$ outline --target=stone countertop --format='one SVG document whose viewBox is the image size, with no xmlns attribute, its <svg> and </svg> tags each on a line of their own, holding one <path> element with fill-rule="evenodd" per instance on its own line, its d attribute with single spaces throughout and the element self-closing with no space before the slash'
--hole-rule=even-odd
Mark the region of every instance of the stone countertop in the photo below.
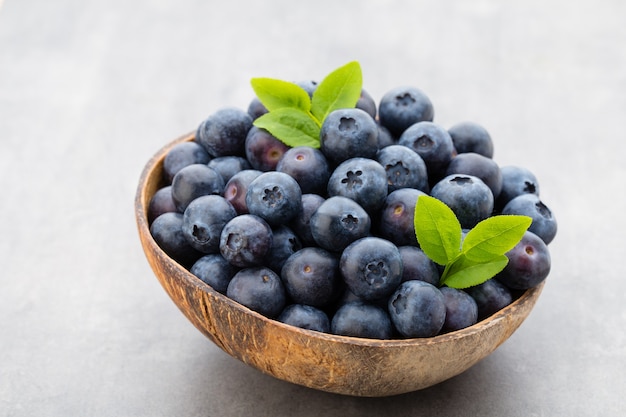
<svg viewBox="0 0 626 417">
<path fill-rule="evenodd" d="M 495 0 L 465 1 L 319 1 L 311 4 L 280 0 L 259 2 L 153 1 L 6 0 L 0 3 L 0 369 L 0 416 L 362 416 L 366 415 L 513 416 L 615 416 L 624 413 L 626 385 L 626 281 L 620 266 L 626 252 L 626 171 L 624 159 L 626 100 L 626 3 L 620 0 L 499 2 Z M 294 80 L 317 79 L 349 60 L 361 61 L 365 87 L 377 100 L 390 88 L 410 84 L 426 92 L 435 105 L 435 121 L 447 127 L 468 119 L 486 126 L 495 142 L 495 160 L 502 165 L 523 165 L 538 176 L 543 200 L 556 214 L 560 231 L 550 247 L 554 266 L 537 306 L 518 331 L 494 353 L 463 374 L 429 389 L 390 398 L 353 398 L 310 390 L 271 378 L 228 356 L 203 336 L 179 312 L 156 281 L 141 250 L 134 220 L 133 201 L 139 176 L 147 160 L 168 141 L 193 130 L 206 116 L 225 105 L 246 108 L 252 96 L 249 79 L 257 75 Z"/>
</svg>

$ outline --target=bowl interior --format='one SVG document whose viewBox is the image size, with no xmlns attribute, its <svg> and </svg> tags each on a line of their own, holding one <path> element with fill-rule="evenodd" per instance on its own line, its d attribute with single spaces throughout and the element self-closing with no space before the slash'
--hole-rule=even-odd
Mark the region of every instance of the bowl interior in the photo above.
<svg viewBox="0 0 626 417">
<path fill-rule="evenodd" d="M 158 151 L 146 165 L 140 179 L 135 200 L 135 213 L 140 240 L 148 261 L 161 285 L 180 310 L 199 331 L 230 355 L 265 373 L 280 379 L 315 389 L 347 395 L 372 397 L 395 395 L 429 387 L 463 372 L 491 353 L 513 334 L 530 313 L 544 287 L 543 283 L 524 292 L 513 303 L 486 319 L 468 328 L 431 338 L 415 339 L 377 340 L 340 336 L 301 329 L 269 319 L 235 302 L 214 290 L 166 255 L 151 237 L 147 217 L 147 210 L 151 197 L 163 184 L 163 160 L 169 149 L 180 142 L 193 140 L 194 136 L 192 132 L 173 141 Z"/>
</svg>

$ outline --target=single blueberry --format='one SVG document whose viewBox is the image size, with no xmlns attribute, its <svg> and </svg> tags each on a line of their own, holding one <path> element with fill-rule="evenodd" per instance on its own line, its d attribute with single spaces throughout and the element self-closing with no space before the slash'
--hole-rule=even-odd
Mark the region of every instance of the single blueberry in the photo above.
<svg viewBox="0 0 626 417">
<path fill-rule="evenodd" d="M 262 174 L 262 171 L 256 170 L 243 170 L 232 176 L 225 186 L 224 192 L 224 196 L 234 207 L 238 214 L 245 214 L 249 213 L 245 199 L 249 185 L 252 181 Z"/>
<path fill-rule="evenodd" d="M 273 271 L 266 267 L 253 267 L 243 269 L 235 274 L 228 285 L 226 293 L 228 297 L 252 310 L 270 318 L 276 318 L 283 310 L 287 301 L 286 294 L 280 277 Z"/>
<path fill-rule="evenodd" d="M 319 195 L 310 193 L 302 194 L 301 203 L 301 209 L 298 215 L 290 222 L 290 226 L 297 235 L 304 246 L 315 246 L 316 244 L 311 231 L 310 221 L 314 213 L 325 200 L 324 198 Z"/>
<path fill-rule="evenodd" d="M 235 217 L 226 224 L 222 230 L 220 238 L 220 252 L 222 256 L 232 264 L 239 267 L 246 267 L 262 265 L 265 261 L 267 255 L 271 249 L 273 236 L 271 227 L 260 217 L 249 214 L 245 214 Z"/>
<path fill-rule="evenodd" d="M 380 299 L 391 295 L 402 281 L 403 266 L 401 257 L 398 248 L 392 243 L 387 240 L 376 237 L 365 237 L 350 244 L 341 254 L 339 266 L 343 279 L 348 289 L 358 297 L 367 301 Z"/>
<path fill-rule="evenodd" d="M 310 228 L 312 237 L 319 246 L 327 250 L 334 252 L 340 252 L 351 243 L 358 239 L 369 235 L 371 226 L 371 221 L 370 217 L 364 209 L 355 201 L 345 197 L 337 196 L 326 199 L 318 208 L 312 216 L 310 222 Z"/>
<path fill-rule="evenodd" d="M 375 305 L 362 302 L 352 302 L 342 305 L 335 313 L 331 321 L 331 333 L 339 335 L 365 338 L 380 339 L 390 339 L 393 334 L 393 329 L 389 315 L 383 308 Z"/>
<path fill-rule="evenodd" d="M 262 218 L 268 222 L 271 226 L 286 224 L 296 217 L 301 208 L 301 199 L 302 193 L 297 181 L 287 174 L 275 171 L 262 173 L 250 183 L 246 195 L 246 204 L 249 212 Z"/>
<path fill-rule="evenodd" d="M 232 278 L 240 269 L 231 264 L 219 254 L 207 254 L 197 260 L 190 269 L 191 273 L 220 293 L 225 294 L 228 286 Z"/>
<path fill-rule="evenodd" d="M 192 164 L 181 169 L 173 178 L 171 192 L 178 211 L 183 212 L 191 201 L 201 196 L 208 195 L 221 195 L 224 190 L 225 183 L 222 177 L 218 172 L 204 164 Z"/>
<path fill-rule="evenodd" d="M 287 259 L 302 248 L 302 244 L 296 234 L 287 225 L 280 225 L 274 227 L 272 230 L 272 245 L 269 253 L 268 253 L 266 265 L 279 274 Z"/>
<path fill-rule="evenodd" d="M 508 287 L 515 290 L 525 290 L 536 286 L 545 280 L 549 273 L 551 268 L 551 259 L 548 247 L 541 238 L 529 231 L 526 232 L 518 244 L 506 254 L 509 261 L 504 269 L 495 277 Z"/>
<path fill-rule="evenodd" d="M 201 123 L 198 129 L 196 139 L 212 157 L 226 156 L 230 155 L 241 156 L 245 156 L 245 142 L 248 132 L 252 127 L 252 119 L 248 113 L 236 108 L 222 108 L 211 115 Z"/>
<path fill-rule="evenodd" d="M 398 249 L 402 258 L 403 268 L 403 272 L 402 281 L 415 280 L 425 281 L 438 287 L 440 279 L 440 275 L 438 267 L 419 247 L 413 246 L 400 246 Z"/>
<path fill-rule="evenodd" d="M 280 322 L 304 329 L 327 333 L 330 333 L 330 321 L 328 315 L 323 311 L 312 306 L 300 304 L 289 304 L 282 312 L 277 319 Z"/>
<path fill-rule="evenodd" d="M 307 193 L 322 194 L 326 192 L 328 180 L 331 174 L 328 162 L 325 156 L 320 150 L 306 146 L 302 146 L 292 148 L 286 151 L 276 166 L 276 170 L 291 175 L 298 183 L 303 193 Z"/>
<path fill-rule="evenodd" d="M 476 301 L 478 312 L 478 321 L 482 320 L 488 317 L 512 303 L 513 297 L 510 289 L 496 279 L 496 278 L 492 278 L 476 286 L 470 287 L 464 290 Z"/>
<path fill-rule="evenodd" d="M 320 148 L 326 157 L 332 164 L 336 165 L 348 159 L 358 157 L 373 158 L 378 150 L 378 128 L 376 123 L 370 115 L 361 109 L 355 108 L 349 108 L 347 109 L 339 109 L 332 112 L 325 118 L 322 124 L 320 134 Z"/>
<path fill-rule="evenodd" d="M 417 88 L 408 86 L 410 87 L 398 87 L 391 90 L 384 94 L 380 101 L 378 110 L 380 122 L 385 127 L 391 132 L 393 136 L 398 137 L 410 126 L 416 123 L 424 121 L 432 121 L 434 116 L 434 110 L 431 102 L 427 95 Z"/>
<path fill-rule="evenodd" d="M 251 169 L 251 165 L 249 163 L 246 158 L 238 156 L 223 156 L 221 157 L 213 158 L 207 165 L 211 168 L 215 169 L 223 178 L 226 183 L 237 173 L 243 170 Z"/>
<path fill-rule="evenodd" d="M 389 313 L 393 324 L 398 332 L 403 336 L 409 338 L 418 338 L 431 337 L 437 335 L 443 327 L 446 315 L 446 308 L 443 294 L 438 288 L 426 282 L 417 280 L 410 280 L 402 283 L 389 299 L 388 304 Z"/>
<path fill-rule="evenodd" d="M 449 128 L 448 131 L 451 137 L 455 148 L 458 153 L 465 153 L 472 152 L 477 153 L 489 158 L 493 158 L 494 148 L 492 138 L 486 129 L 482 126 L 474 122 L 460 122 Z"/>
<path fill-rule="evenodd" d="M 167 212 L 177 212 L 178 210 L 174 201 L 172 197 L 171 190 L 171 186 L 166 186 L 157 190 L 150 200 L 147 213 L 148 223 L 150 224 L 160 215 Z"/>
<path fill-rule="evenodd" d="M 502 183 L 501 193 L 496 200 L 496 209 L 501 211 L 507 203 L 517 196 L 524 194 L 533 194 L 539 196 L 540 194 L 540 190 L 538 181 L 536 177 L 529 169 L 518 166 L 506 166 L 501 167 Z"/>
<path fill-rule="evenodd" d="M 275 170 L 278 163 L 289 147 L 274 136 L 270 134 L 267 130 L 253 126 L 248 133 L 245 142 L 245 153 L 246 157 L 253 169 L 259 170 L 264 172 L 268 171 Z"/>
<path fill-rule="evenodd" d="M 445 170 L 456 153 L 452 140 L 449 134 L 444 128 L 437 124 L 432 122 L 425 121 L 411 125 L 403 132 L 398 141 L 400 145 L 407 146 L 421 156 L 427 167 L 428 177 L 431 184 L 437 182 L 440 178 L 444 176 Z"/>
<path fill-rule="evenodd" d="M 163 162 L 163 170 L 165 179 L 170 185 L 174 176 L 179 170 L 186 166 L 193 164 L 207 164 L 212 159 L 206 150 L 200 144 L 195 141 L 186 141 L 178 144 L 171 148 L 166 155 Z"/>
<path fill-rule="evenodd" d="M 429 185 L 426 165 L 421 157 L 415 152 L 406 146 L 398 145 L 390 145 L 380 149 L 375 158 L 384 168 L 386 172 L 388 183 L 388 193 L 401 188 L 414 188 L 425 192 L 429 192 Z"/>
<path fill-rule="evenodd" d="M 327 187 L 329 196 L 341 196 L 349 198 L 355 201 L 371 215 L 381 208 L 388 193 L 387 175 L 383 166 L 373 159 L 363 158 L 358 157 L 349 159 L 341 163 L 333 172 L 328 181 Z"/>
<path fill-rule="evenodd" d="M 185 237 L 182 230 L 183 214 L 176 212 L 167 212 L 157 217 L 150 226 L 150 233 L 157 244 L 166 254 L 185 268 L 189 268 L 202 254 L 194 249 L 189 243 Z"/>
<path fill-rule="evenodd" d="M 420 195 L 425 195 L 425 193 L 419 190 L 411 188 L 403 188 L 391 192 L 386 198 L 382 207 L 377 221 L 378 225 L 378 234 L 382 237 L 400 246 L 405 245 L 412 245 L 417 246 L 418 244 L 415 232 L 414 219 L 415 206 Z"/>
<path fill-rule="evenodd" d="M 490 188 L 479 178 L 469 175 L 454 174 L 446 177 L 437 183 L 431 190 L 431 196 L 438 199 L 446 204 L 455 214 L 463 229 L 471 229 L 479 222 L 492 215 L 494 204 L 493 195 Z"/>
<path fill-rule="evenodd" d="M 443 286 L 440 290 L 444 297 L 444 301 L 446 308 L 446 316 L 442 331 L 449 332 L 462 329 L 470 326 L 476 323 L 478 319 L 478 308 L 474 299 L 463 290 Z"/>
<path fill-rule="evenodd" d="M 197 250 L 203 253 L 218 253 L 221 233 L 226 223 L 233 219 L 237 214 L 234 208 L 226 199 L 221 196 L 215 195 L 208 195 L 199 197 L 190 202 L 183 215 L 183 222 L 182 227 L 183 233 L 189 244 Z"/>
<path fill-rule="evenodd" d="M 502 214 L 509 214 L 529 216 L 533 220 L 528 230 L 532 232 L 538 236 L 547 244 L 551 243 L 557 232 L 557 222 L 555 217 L 549 207 L 541 201 L 541 199 L 536 194 L 522 194 L 509 201 L 502 211 Z"/>
</svg>

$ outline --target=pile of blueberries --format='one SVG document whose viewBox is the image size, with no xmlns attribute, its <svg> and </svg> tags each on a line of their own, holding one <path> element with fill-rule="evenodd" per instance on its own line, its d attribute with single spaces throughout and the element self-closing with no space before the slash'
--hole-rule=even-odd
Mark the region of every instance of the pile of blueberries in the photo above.
<svg viewBox="0 0 626 417">
<path fill-rule="evenodd" d="M 218 292 L 263 315 L 300 328 L 341 335 L 379 339 L 429 337 L 468 327 L 493 314 L 545 279 L 550 271 L 550 256 L 547 246 L 556 234 L 556 220 L 548 207 L 540 200 L 538 179 L 527 169 L 517 166 L 499 166 L 493 159 L 493 143 L 487 129 L 473 122 L 462 122 L 447 129 L 433 122 L 433 104 L 421 90 L 409 86 L 390 90 L 377 104 L 364 89 L 355 108 L 335 110 L 322 123 L 319 147 L 289 147 L 268 132 L 253 125 L 253 120 L 267 111 L 256 97 L 246 110 L 225 107 L 212 114 L 200 124 L 193 140 L 174 145 L 163 161 L 163 185 L 150 200 L 148 213 L 151 235 L 164 252 Z M 414 231 L 414 209 L 419 195 L 428 194 L 446 203 L 453 210 L 465 231 L 494 214 L 520 214 L 532 217 L 532 224 L 519 244 L 507 254 L 510 262 L 502 272 L 482 284 L 462 290 L 443 286 L 439 282 L 442 268 L 429 259 L 420 248 Z M 311 95 L 316 87 L 314 82 L 298 83 Z"/>
</svg>

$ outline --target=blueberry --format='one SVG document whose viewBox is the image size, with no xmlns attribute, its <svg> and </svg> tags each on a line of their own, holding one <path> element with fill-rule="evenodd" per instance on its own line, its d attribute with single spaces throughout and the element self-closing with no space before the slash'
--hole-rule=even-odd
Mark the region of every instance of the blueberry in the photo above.
<svg viewBox="0 0 626 417">
<path fill-rule="evenodd" d="M 525 215 L 532 218 L 532 222 L 528 230 L 534 233 L 542 239 L 547 245 L 553 240 L 557 232 L 557 221 L 549 207 L 545 205 L 537 195 L 533 194 L 522 194 L 513 199 L 503 208 L 502 213 L 507 214 Z"/>
<path fill-rule="evenodd" d="M 150 200 L 147 213 L 148 222 L 150 224 L 160 215 L 167 212 L 176 212 L 178 211 L 171 194 L 171 186 L 166 186 L 157 190 Z"/>
<path fill-rule="evenodd" d="M 378 123 L 378 146 L 379 150 L 391 145 L 397 144 L 396 138 L 390 133 L 388 129 Z"/>
<path fill-rule="evenodd" d="M 281 313 L 285 306 L 287 301 L 286 294 L 280 278 L 275 272 L 266 267 L 252 267 L 243 269 L 236 273 L 228 285 L 226 293 L 228 297 L 252 310 L 270 318 L 275 318 Z"/>
<path fill-rule="evenodd" d="M 232 264 L 239 267 L 246 267 L 262 265 L 265 261 L 267 255 L 271 249 L 273 237 L 271 227 L 260 217 L 249 214 L 244 214 L 234 218 L 225 225 L 220 236 L 220 252 L 223 257 Z"/>
<path fill-rule="evenodd" d="M 495 277 L 501 282 L 511 289 L 520 290 L 525 290 L 536 286 L 545 280 L 549 273 L 551 268 L 551 259 L 548 247 L 541 238 L 528 230 L 519 243 L 505 255 L 509 258 L 508 265 Z"/>
<path fill-rule="evenodd" d="M 423 160 L 417 153 L 405 146 L 399 145 L 390 145 L 380 149 L 375 158 L 384 168 L 386 172 L 388 183 L 388 192 L 403 188 L 414 188 L 425 192 L 429 192 L 429 185 L 426 165 Z"/>
<path fill-rule="evenodd" d="M 419 89 L 412 87 L 397 87 L 387 92 L 381 99 L 379 105 L 379 117 L 381 124 L 391 132 L 393 136 L 398 137 L 410 126 L 416 123 L 424 121 L 432 121 L 434 116 L 434 111 L 433 106 L 429 98 Z"/>
<path fill-rule="evenodd" d="M 305 194 L 302 194 L 301 203 L 301 210 L 297 216 L 290 222 L 290 226 L 299 238 L 303 246 L 314 246 L 316 243 L 313 237 L 310 224 L 311 218 L 315 212 L 325 200 L 324 198 L 316 194 L 309 193 Z"/>
<path fill-rule="evenodd" d="M 222 108 L 211 115 L 200 124 L 196 139 L 207 151 L 213 157 L 226 156 L 230 155 L 241 156 L 245 156 L 245 142 L 248 132 L 252 127 L 252 119 L 248 113 L 236 108 Z"/>
<path fill-rule="evenodd" d="M 362 89 L 360 96 L 357 102 L 355 107 L 360 109 L 364 111 L 369 114 L 372 119 L 376 119 L 377 113 L 377 108 L 375 100 L 372 97 L 366 90 Z"/>
<path fill-rule="evenodd" d="M 318 85 L 317 81 L 313 80 L 301 80 L 294 83 L 297 85 L 307 92 L 310 98 L 311 97 L 312 97 Z"/>
<path fill-rule="evenodd" d="M 255 120 L 259 117 L 268 112 L 267 108 L 263 105 L 258 97 L 254 97 L 250 102 L 248 106 L 247 111 L 248 115 L 253 119 L 251 120 Z"/>
<path fill-rule="evenodd" d="M 165 253 L 184 267 L 189 268 L 202 254 L 194 249 L 187 241 L 182 231 L 183 215 L 177 212 L 167 212 L 157 217 L 150 226 L 150 233 L 157 244 Z"/>
<path fill-rule="evenodd" d="M 225 185 L 224 196 L 234 207 L 238 214 L 245 214 L 249 213 L 245 199 L 249 185 L 252 181 L 262 174 L 262 171 L 256 170 L 242 170 L 231 177 Z"/>
<path fill-rule="evenodd" d="M 341 278 L 339 272 L 339 261 L 337 256 L 323 249 L 315 247 L 308 247 L 296 252 L 287 259 L 281 271 L 281 276 L 287 292 L 294 302 L 319 307 L 325 307 L 335 299 L 341 284 Z"/>
<path fill-rule="evenodd" d="M 327 250 L 335 252 L 340 252 L 352 242 L 369 234 L 371 226 L 371 219 L 365 210 L 355 201 L 345 197 L 338 196 L 328 198 L 320 205 L 311 218 L 310 223 L 311 234 L 316 243 L 321 247 Z"/>
<path fill-rule="evenodd" d="M 231 264 L 219 254 L 207 254 L 197 260 L 190 269 L 191 273 L 220 293 L 225 294 L 228 286 L 232 278 L 240 269 Z"/>
<path fill-rule="evenodd" d="M 342 277 L 348 289 L 362 300 L 375 300 L 387 297 L 392 294 L 401 282 L 403 271 L 402 260 L 398 248 L 387 240 L 376 237 L 365 237 L 352 243 L 342 252 L 339 265 Z"/>
<path fill-rule="evenodd" d="M 501 191 L 503 181 L 500 168 L 496 162 L 492 159 L 476 153 L 469 152 L 460 154 L 454 157 L 450 162 L 446 170 L 446 176 L 456 174 L 460 174 L 471 175 L 479 178 L 491 189 L 494 199 L 497 199 Z"/>
<path fill-rule="evenodd" d="M 441 330 L 444 324 L 446 315 L 446 308 L 443 294 L 438 288 L 426 282 L 417 280 L 410 280 L 402 283 L 389 299 L 388 304 L 389 314 L 393 324 L 398 332 L 403 336 L 407 338 L 418 338 L 431 337 L 437 335 Z"/>
<path fill-rule="evenodd" d="M 402 281 L 417 280 L 424 281 L 436 286 L 439 286 L 440 276 L 438 266 L 419 248 L 414 246 L 401 246 L 397 248 L 399 250 L 403 265 L 403 270 Z"/>
<path fill-rule="evenodd" d="M 208 164 L 209 167 L 215 169 L 223 178 L 225 182 L 228 182 L 232 176 L 241 171 L 251 169 L 249 162 L 244 157 L 236 156 L 223 156 L 212 159 Z"/>
<path fill-rule="evenodd" d="M 267 130 L 253 126 L 250 130 L 245 140 L 245 153 L 246 157 L 253 169 L 264 171 L 268 171 L 275 170 L 278 163 L 289 147 L 274 136 L 270 134 Z"/>
<path fill-rule="evenodd" d="M 225 184 L 223 179 L 218 172 L 204 164 L 192 164 L 181 169 L 174 177 L 171 190 L 172 196 L 178 210 L 182 213 L 191 201 L 203 195 L 220 195 L 223 193 Z"/>
<path fill-rule="evenodd" d="M 420 195 L 425 195 L 425 193 L 419 190 L 411 188 L 403 188 L 392 192 L 387 196 L 380 211 L 380 215 L 378 219 L 378 232 L 380 236 L 400 246 L 405 245 L 418 245 L 415 233 L 414 220 L 414 213 L 417 200 Z"/>
<path fill-rule="evenodd" d="M 387 175 L 383 166 L 373 159 L 363 158 L 358 157 L 349 159 L 341 163 L 333 172 L 328 181 L 327 187 L 329 196 L 341 196 L 349 198 L 355 201 L 369 213 L 372 214 L 382 207 L 388 192 Z"/>
<path fill-rule="evenodd" d="M 331 321 L 331 333 L 339 335 L 365 338 L 380 339 L 391 339 L 393 332 L 393 328 L 388 313 L 382 308 L 375 305 L 359 302 L 351 302 L 343 305 L 336 311 Z"/>
<path fill-rule="evenodd" d="M 296 252 L 303 248 L 299 239 L 293 231 L 287 225 L 280 225 L 274 227 L 272 230 L 272 246 L 268 255 L 266 265 L 279 274 L 287 259 Z"/>
<path fill-rule="evenodd" d="M 478 321 L 478 308 L 474 299 L 463 290 L 443 286 L 440 290 L 444 297 L 444 301 L 446 308 L 446 316 L 442 331 L 449 332 L 462 329 L 470 326 L 474 324 Z"/>
<path fill-rule="evenodd" d="M 472 152 L 477 153 L 489 158 L 493 158 L 494 148 L 492 138 L 486 129 L 482 126 L 473 122 L 460 122 L 449 128 L 448 131 L 451 137 L 455 148 L 458 153 L 465 153 Z"/>
<path fill-rule="evenodd" d="M 215 195 L 208 195 L 199 197 L 190 202 L 184 212 L 182 228 L 184 236 L 192 247 L 203 253 L 218 253 L 221 233 L 226 223 L 233 219 L 237 214 L 235 210 L 229 202 L 221 196 Z"/>
<path fill-rule="evenodd" d="M 286 151 L 276 166 L 276 170 L 290 175 L 297 181 L 300 186 L 302 193 L 307 193 L 322 194 L 326 192 L 327 184 L 331 173 L 327 159 L 320 150 L 306 146 L 292 148 Z"/>
<path fill-rule="evenodd" d="M 407 146 L 421 156 L 426 165 L 430 182 L 433 183 L 442 177 L 448 165 L 456 153 L 450 134 L 441 126 L 431 122 L 425 121 L 411 125 L 403 132 L 398 141 L 400 145 Z"/>
<path fill-rule="evenodd" d="M 516 197 L 523 194 L 534 194 L 539 196 L 539 184 L 536 177 L 531 171 L 526 168 L 517 166 L 506 166 L 501 167 L 502 183 L 501 193 L 496 200 L 496 209 L 501 210 L 511 200 Z"/>
<path fill-rule="evenodd" d="M 487 218 L 493 213 L 494 203 L 493 195 L 489 187 L 481 180 L 476 176 L 456 174 L 445 177 L 431 189 L 431 196 L 436 198 L 443 202 L 450 207 L 455 214 L 463 229 L 471 229 L 479 222 Z"/>
<path fill-rule="evenodd" d="M 376 123 L 372 117 L 363 110 L 354 108 L 336 110 L 330 113 L 325 119 L 322 124 L 320 134 L 320 148 L 326 157 L 332 164 L 336 165 L 348 159 L 358 157 L 373 158 L 378 150 L 378 128 Z"/>
<path fill-rule="evenodd" d="M 184 167 L 193 164 L 207 164 L 211 158 L 205 149 L 198 143 L 194 141 L 180 143 L 171 148 L 166 155 L 163 162 L 163 168 L 165 180 L 170 184 L 175 174 Z"/>
<path fill-rule="evenodd" d="M 279 316 L 277 320 L 283 323 L 304 329 L 327 333 L 330 333 L 330 321 L 327 314 L 323 311 L 312 306 L 299 304 L 291 304 L 286 307 Z"/>
<path fill-rule="evenodd" d="M 482 320 L 488 317 L 512 303 L 513 299 L 511 291 L 503 284 L 493 277 L 483 283 L 476 286 L 470 287 L 464 290 L 476 301 L 478 312 L 478 321 Z"/>
<path fill-rule="evenodd" d="M 265 220 L 269 225 L 274 226 L 287 223 L 297 216 L 301 207 L 301 197 L 302 193 L 299 185 L 290 175 L 276 171 L 272 171 L 261 174 L 249 184 L 246 196 L 246 204 L 250 213 L 257 215 Z"/>
</svg>

